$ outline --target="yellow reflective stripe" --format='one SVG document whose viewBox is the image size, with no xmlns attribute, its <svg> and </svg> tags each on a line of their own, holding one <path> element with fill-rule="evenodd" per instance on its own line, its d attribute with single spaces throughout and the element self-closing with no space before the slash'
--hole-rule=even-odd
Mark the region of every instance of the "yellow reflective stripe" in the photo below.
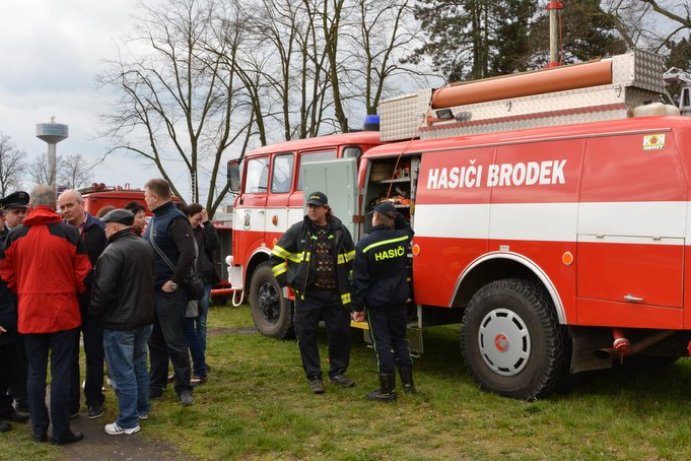
<svg viewBox="0 0 691 461">
<path fill-rule="evenodd" d="M 275 245 L 272 250 L 272 254 L 282 259 L 286 259 L 291 258 L 292 254 L 283 248 L 277 245 Z"/>
<path fill-rule="evenodd" d="M 349 293 L 345 293 L 341 295 L 341 299 L 343 304 L 347 304 L 351 303 L 351 294 Z"/>
<path fill-rule="evenodd" d="M 338 264 L 343 264 L 353 260 L 355 256 L 355 252 L 354 250 L 343 254 L 339 254 L 338 257 Z"/>
<path fill-rule="evenodd" d="M 303 260 L 302 255 L 305 253 L 298 253 L 294 254 L 292 253 L 285 259 L 288 259 L 293 262 L 295 263 L 299 263 Z"/>
<path fill-rule="evenodd" d="M 283 262 L 272 267 L 272 271 L 274 276 L 277 277 L 287 272 L 287 263 Z"/>
<path fill-rule="evenodd" d="M 371 249 L 380 246 L 392 243 L 402 242 L 408 240 L 409 236 L 404 236 L 396 238 L 376 242 L 368 246 L 363 249 L 363 253 L 365 253 Z"/>
</svg>

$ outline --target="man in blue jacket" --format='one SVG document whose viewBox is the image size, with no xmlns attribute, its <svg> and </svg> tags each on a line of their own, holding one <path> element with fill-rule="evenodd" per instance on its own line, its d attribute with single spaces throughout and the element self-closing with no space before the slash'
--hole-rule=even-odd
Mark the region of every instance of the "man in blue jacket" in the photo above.
<svg viewBox="0 0 691 461">
<path fill-rule="evenodd" d="M 408 278 L 408 250 L 413 233 L 408 223 L 390 202 L 384 202 L 375 206 L 372 219 L 373 230 L 370 234 L 357 243 L 353 269 L 352 300 L 353 320 L 364 321 L 366 310 L 379 366 L 380 387 L 366 395 L 369 400 L 392 401 L 396 399 L 395 382 L 395 369 L 398 364 L 404 391 L 409 394 L 415 392 L 412 374 L 412 363 L 406 337 L 407 317 L 407 303 L 412 295 Z"/>
</svg>

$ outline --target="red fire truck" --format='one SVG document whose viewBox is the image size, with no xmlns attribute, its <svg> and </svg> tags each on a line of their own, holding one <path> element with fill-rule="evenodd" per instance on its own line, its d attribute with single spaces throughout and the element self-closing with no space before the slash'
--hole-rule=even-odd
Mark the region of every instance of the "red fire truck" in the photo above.
<svg viewBox="0 0 691 461">
<path fill-rule="evenodd" d="M 262 333 L 282 338 L 291 331 L 291 295 L 280 290 L 266 262 L 276 238 L 303 215 L 303 193 L 322 189 L 333 203 L 334 214 L 350 224 L 355 239 L 369 232 L 368 211 L 381 200 L 391 200 L 410 220 L 415 231 L 412 254 L 415 317 L 410 326 L 413 333 L 428 325 L 462 322 L 460 337 L 464 362 L 482 388 L 516 398 L 533 399 L 551 392 L 571 373 L 612 367 L 614 363 L 660 365 L 687 354 L 691 332 L 691 281 L 685 259 L 691 253 L 691 141 L 691 122 L 672 106 L 656 103 L 663 91 L 662 62 L 655 56 L 638 51 L 601 61 L 428 90 L 386 101 L 381 106 L 381 133 L 355 133 L 284 143 L 261 148 L 228 166 L 233 186 L 239 193 L 235 203 L 233 256 L 229 270 L 232 287 L 248 293 L 254 322 Z M 311 163 L 311 156 L 325 160 Z"/>
<path fill-rule="evenodd" d="M 145 202 L 143 189 L 131 189 L 128 185 L 124 186 L 108 186 L 102 183 L 95 183 L 91 186 L 79 190 L 84 199 L 85 209 L 91 214 L 96 216 L 101 209 L 108 206 L 117 208 L 121 208 L 133 201 L 137 202 L 143 206 L 147 217 L 152 215 Z M 217 231 L 221 242 L 221 255 L 226 255 L 230 254 L 231 237 L 231 228 L 226 221 L 214 220 L 213 224 Z M 228 288 L 226 266 L 219 261 L 219 270 L 223 281 L 213 288 L 211 294 L 211 298 L 222 299 L 227 295 L 231 294 L 231 290 Z M 175 195 L 172 199 L 177 203 L 180 199 Z"/>
</svg>

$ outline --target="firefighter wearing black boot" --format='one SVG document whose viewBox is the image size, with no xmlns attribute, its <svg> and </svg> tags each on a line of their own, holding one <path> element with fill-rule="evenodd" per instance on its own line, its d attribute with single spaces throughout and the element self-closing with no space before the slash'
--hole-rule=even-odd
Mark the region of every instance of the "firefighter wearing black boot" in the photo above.
<svg viewBox="0 0 691 461">
<path fill-rule="evenodd" d="M 365 309 L 379 365 L 380 387 L 366 395 L 369 400 L 392 401 L 396 400 L 395 371 L 398 364 L 405 392 L 414 392 L 412 373 L 412 361 L 406 337 L 407 315 L 406 305 L 411 293 L 408 278 L 408 250 L 413 233 L 408 223 L 391 203 L 384 202 L 375 206 L 372 218 L 372 233 L 357 243 L 353 272 L 352 299 L 353 320 L 363 321 L 365 317 Z"/>
<path fill-rule="evenodd" d="M 319 320 L 323 319 L 326 325 L 329 348 L 329 376 L 331 383 L 341 387 L 352 387 L 356 382 L 345 375 L 349 363 L 350 349 L 350 286 L 349 280 L 354 254 L 354 245 L 348 229 L 331 212 L 326 195 L 320 192 L 312 192 L 307 199 L 308 212 L 302 221 L 291 226 L 274 246 L 271 257 L 273 273 L 281 286 L 290 286 L 296 293 L 294 322 L 303 368 L 313 394 L 323 394 L 324 390 L 317 338 Z"/>
</svg>

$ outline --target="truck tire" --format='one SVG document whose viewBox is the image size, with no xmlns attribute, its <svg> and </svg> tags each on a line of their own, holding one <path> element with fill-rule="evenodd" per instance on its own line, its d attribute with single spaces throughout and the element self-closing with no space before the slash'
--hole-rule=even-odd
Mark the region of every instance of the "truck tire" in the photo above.
<svg viewBox="0 0 691 461">
<path fill-rule="evenodd" d="M 260 264 L 254 272 L 251 280 L 249 298 L 251 313 L 255 326 L 263 335 L 279 339 L 287 339 L 293 337 L 292 310 L 292 303 L 284 298 L 282 289 L 273 275 L 269 262 L 265 262 Z"/>
<path fill-rule="evenodd" d="M 533 282 L 519 279 L 502 279 L 484 286 L 472 297 L 464 313 L 461 334 L 461 347 L 464 361 L 471 374 L 482 389 L 512 398 L 532 400 L 545 395 L 556 388 L 568 374 L 570 350 L 566 328 L 559 324 L 555 311 L 545 292 Z"/>
</svg>

